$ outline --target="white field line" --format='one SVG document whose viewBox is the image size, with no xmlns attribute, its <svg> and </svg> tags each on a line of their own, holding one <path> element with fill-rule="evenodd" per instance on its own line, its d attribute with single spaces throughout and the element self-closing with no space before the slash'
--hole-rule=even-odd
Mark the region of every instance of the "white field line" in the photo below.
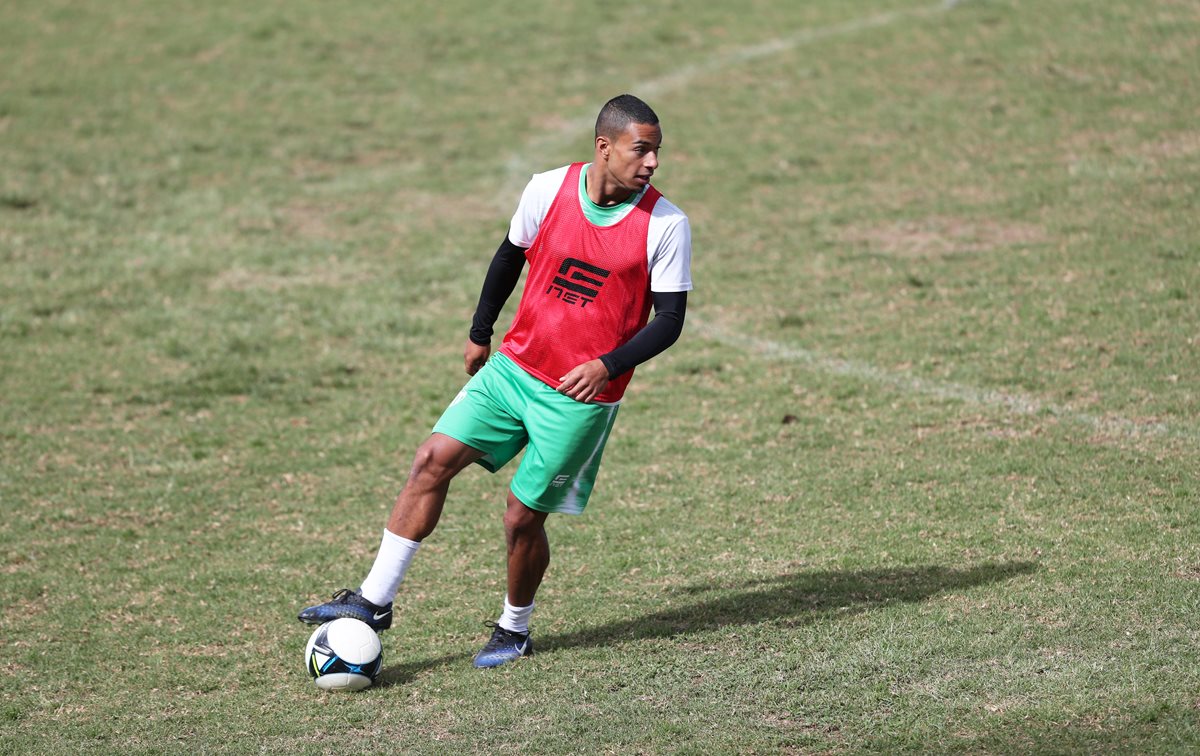
<svg viewBox="0 0 1200 756">
<path fill-rule="evenodd" d="M 926 17 L 946 12 L 969 0 L 944 0 L 933 5 L 876 14 L 828 26 L 810 28 L 710 57 L 702 62 L 682 66 L 657 78 L 635 84 L 627 90 L 644 98 L 651 98 L 682 89 L 696 79 L 742 64 L 781 54 L 821 40 L 851 35 L 868 30 L 887 26 L 906 19 Z M 506 178 L 502 186 L 503 203 L 507 208 L 513 194 L 521 189 L 534 171 L 547 169 L 543 159 L 546 153 L 555 151 L 582 134 L 590 134 L 594 124 L 595 114 L 591 113 L 565 121 L 556 128 L 548 130 L 527 142 L 522 150 L 506 162 Z"/>
<path fill-rule="evenodd" d="M 983 389 L 963 384 L 929 379 L 902 373 L 891 372 L 863 362 L 833 358 L 809 350 L 730 331 L 689 314 L 688 325 L 700 335 L 716 342 L 769 359 L 801 364 L 817 372 L 883 385 L 903 393 L 929 396 L 939 400 L 957 400 L 969 404 L 999 409 L 1014 415 L 1048 415 L 1110 437 L 1170 436 L 1195 440 L 1200 439 L 1200 435 L 1192 430 L 1176 427 L 1160 422 L 1140 422 L 1117 416 L 1103 416 L 1074 410 L 1018 393 Z"/>
</svg>

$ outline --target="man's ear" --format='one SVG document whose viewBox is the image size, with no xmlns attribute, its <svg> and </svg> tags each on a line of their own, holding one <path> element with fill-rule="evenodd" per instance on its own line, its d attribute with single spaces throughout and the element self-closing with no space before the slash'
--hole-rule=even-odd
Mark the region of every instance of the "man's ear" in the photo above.
<svg viewBox="0 0 1200 756">
<path fill-rule="evenodd" d="M 598 135 L 595 140 L 597 153 L 601 155 L 606 161 L 608 158 L 612 147 L 610 139 L 604 135 Z"/>
</svg>

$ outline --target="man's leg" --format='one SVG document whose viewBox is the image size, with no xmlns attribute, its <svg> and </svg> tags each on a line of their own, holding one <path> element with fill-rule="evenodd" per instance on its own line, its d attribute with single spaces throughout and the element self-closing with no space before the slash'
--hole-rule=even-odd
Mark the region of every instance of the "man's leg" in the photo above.
<svg viewBox="0 0 1200 756">
<path fill-rule="evenodd" d="M 383 606 L 391 603 L 422 540 L 431 534 L 439 521 L 451 480 L 463 469 L 481 456 L 480 452 L 447 435 L 434 432 L 417 451 L 408 479 L 394 505 L 374 565 L 360 588 L 360 595 L 372 603 Z"/>
<path fill-rule="evenodd" d="M 474 659 L 474 665 L 481 668 L 494 667 L 533 654 L 533 645 L 529 635 L 529 622 L 534 606 L 534 597 L 549 563 L 550 555 L 548 538 L 543 526 L 548 514 L 526 507 L 514 494 L 509 492 L 504 520 L 507 545 L 507 593 L 502 614 L 494 625 L 492 637 Z"/>
<path fill-rule="evenodd" d="M 373 566 L 357 592 L 344 589 L 337 592 L 332 601 L 304 609 L 298 617 L 302 622 L 318 624 L 340 617 L 351 617 L 362 620 L 377 630 L 387 629 L 391 624 L 392 601 L 422 540 L 433 532 L 440 517 L 451 480 L 464 468 L 481 457 L 483 453 L 441 433 L 434 433 L 418 448 L 408 479 L 394 505 Z"/>
<path fill-rule="evenodd" d="M 432 533 L 440 517 L 451 480 L 466 467 L 483 456 L 482 452 L 444 434 L 434 432 L 418 449 L 408 478 L 394 505 L 387 524 L 387 531 L 418 543 Z"/>
<path fill-rule="evenodd" d="M 527 507 L 509 491 L 504 521 L 507 545 L 507 580 L 508 602 L 514 606 L 521 607 L 531 606 L 550 559 L 550 550 L 544 523 L 548 514 Z"/>
</svg>

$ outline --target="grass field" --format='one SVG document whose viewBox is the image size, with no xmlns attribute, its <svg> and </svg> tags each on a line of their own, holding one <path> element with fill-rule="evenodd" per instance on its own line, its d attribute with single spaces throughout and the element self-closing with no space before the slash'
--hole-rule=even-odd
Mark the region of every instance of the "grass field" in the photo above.
<svg viewBox="0 0 1200 756">
<path fill-rule="evenodd" d="M 813 752 L 1179 753 L 1200 750 L 1200 196 L 1200 4 L 1193 0 L 670 2 L 211 3 L 7 1 L 0 16 L 0 752 L 808 753 Z M 607 97 L 642 93 L 662 116 L 666 141 L 656 185 L 693 219 L 696 280 L 685 337 L 634 379 L 588 514 L 550 520 L 553 561 L 537 603 L 534 659 L 484 674 L 468 665 L 503 597 L 502 474 L 467 471 L 400 591 L 381 684 L 359 695 L 321 695 L 303 672 L 297 609 L 363 577 L 413 451 L 464 379 L 460 355 L 479 285 L 528 174 L 590 156 L 590 118 Z"/>
</svg>

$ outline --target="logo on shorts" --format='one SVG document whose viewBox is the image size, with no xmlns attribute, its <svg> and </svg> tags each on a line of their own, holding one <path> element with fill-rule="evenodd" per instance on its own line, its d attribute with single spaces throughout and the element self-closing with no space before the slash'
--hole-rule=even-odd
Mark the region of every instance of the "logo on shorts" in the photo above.
<svg viewBox="0 0 1200 756">
<path fill-rule="evenodd" d="M 552 480 L 550 485 L 553 487 L 561 487 L 569 481 L 569 476 L 565 474 L 558 475 Z"/>
<path fill-rule="evenodd" d="M 560 275 L 555 277 L 545 293 L 550 294 L 568 304 L 578 304 L 581 308 L 594 301 L 610 272 L 604 269 L 573 258 L 568 258 L 563 261 L 558 271 Z"/>
</svg>

